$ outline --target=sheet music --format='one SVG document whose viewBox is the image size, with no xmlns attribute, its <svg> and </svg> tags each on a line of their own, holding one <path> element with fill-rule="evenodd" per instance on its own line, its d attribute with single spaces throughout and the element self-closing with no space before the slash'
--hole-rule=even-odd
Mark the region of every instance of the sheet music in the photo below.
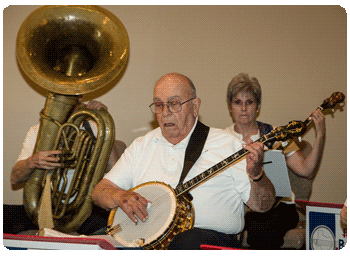
<svg viewBox="0 0 350 256">
<path fill-rule="evenodd" d="M 89 236 L 81 235 L 71 235 L 51 229 L 47 228 L 43 228 L 39 233 L 39 236 L 54 237 L 58 237 L 77 238 L 84 238 L 84 237 L 88 238 L 92 238 L 101 239 L 105 240 L 115 247 L 118 248 L 120 248 L 125 247 L 121 244 L 111 236 L 107 235 L 93 235 Z"/>
<path fill-rule="evenodd" d="M 264 163 L 263 167 L 266 174 L 273 184 L 275 188 L 276 196 L 281 197 L 291 197 L 292 195 L 291 187 L 287 167 L 285 157 L 281 150 L 269 150 L 264 152 Z"/>
</svg>

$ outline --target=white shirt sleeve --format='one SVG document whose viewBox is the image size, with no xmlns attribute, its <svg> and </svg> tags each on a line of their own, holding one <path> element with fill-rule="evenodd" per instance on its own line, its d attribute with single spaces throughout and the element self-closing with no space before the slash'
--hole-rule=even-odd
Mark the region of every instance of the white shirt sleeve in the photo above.
<svg viewBox="0 0 350 256">
<path fill-rule="evenodd" d="M 22 147 L 22 150 L 16 162 L 27 159 L 28 157 L 32 156 L 34 150 L 37 137 L 39 128 L 39 124 L 32 126 L 29 130 L 26 137 Z"/>
<path fill-rule="evenodd" d="M 114 183 L 121 188 L 126 190 L 134 187 L 133 176 L 134 169 L 133 156 L 133 144 L 131 144 L 124 152 L 122 155 L 116 163 L 112 168 L 104 177 L 104 178 L 109 180 Z"/>
</svg>

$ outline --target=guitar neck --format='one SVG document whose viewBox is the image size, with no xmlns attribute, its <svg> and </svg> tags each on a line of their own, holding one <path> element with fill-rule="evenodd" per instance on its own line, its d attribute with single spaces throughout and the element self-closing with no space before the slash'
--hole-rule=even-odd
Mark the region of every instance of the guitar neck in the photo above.
<svg viewBox="0 0 350 256">
<path fill-rule="evenodd" d="M 241 159 L 249 153 L 249 151 L 244 149 L 242 149 L 228 157 L 222 161 L 200 174 L 183 184 L 179 186 L 174 190 L 176 195 L 177 196 L 181 196 L 180 195 L 190 191 L 191 190 L 196 187 L 208 180 L 217 174 L 221 172 L 231 165 L 235 163 Z M 263 136 L 254 142 L 260 142 L 264 143 L 268 140 L 268 139 L 267 135 Z"/>
</svg>

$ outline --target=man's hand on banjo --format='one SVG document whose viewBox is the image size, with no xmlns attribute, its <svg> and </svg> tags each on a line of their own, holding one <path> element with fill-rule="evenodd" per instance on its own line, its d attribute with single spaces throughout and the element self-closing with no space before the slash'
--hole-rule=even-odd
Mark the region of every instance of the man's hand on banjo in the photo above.
<svg viewBox="0 0 350 256">
<path fill-rule="evenodd" d="M 147 208 L 148 202 L 145 198 L 134 192 L 129 190 L 124 190 L 120 189 L 115 193 L 119 196 L 116 197 L 118 204 L 118 205 L 128 216 L 134 223 L 137 223 L 139 218 L 143 223 L 147 220 L 148 216 Z"/>
<path fill-rule="evenodd" d="M 147 207 L 150 202 L 143 197 L 136 193 L 130 190 L 124 190 L 119 187 L 110 181 L 106 179 L 102 179 L 95 187 L 93 193 L 92 198 L 95 204 L 107 210 L 111 210 L 120 207 L 136 225 L 139 219 L 144 222 L 148 219 Z"/>
</svg>

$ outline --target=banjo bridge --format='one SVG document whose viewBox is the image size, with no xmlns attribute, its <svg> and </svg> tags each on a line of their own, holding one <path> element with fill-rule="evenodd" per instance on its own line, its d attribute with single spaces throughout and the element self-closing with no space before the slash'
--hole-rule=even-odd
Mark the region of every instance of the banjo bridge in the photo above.
<svg viewBox="0 0 350 256">
<path fill-rule="evenodd" d="M 143 246 L 145 245 L 145 239 L 144 238 L 140 238 L 134 241 L 134 243 L 135 243 L 142 247 Z"/>
</svg>

